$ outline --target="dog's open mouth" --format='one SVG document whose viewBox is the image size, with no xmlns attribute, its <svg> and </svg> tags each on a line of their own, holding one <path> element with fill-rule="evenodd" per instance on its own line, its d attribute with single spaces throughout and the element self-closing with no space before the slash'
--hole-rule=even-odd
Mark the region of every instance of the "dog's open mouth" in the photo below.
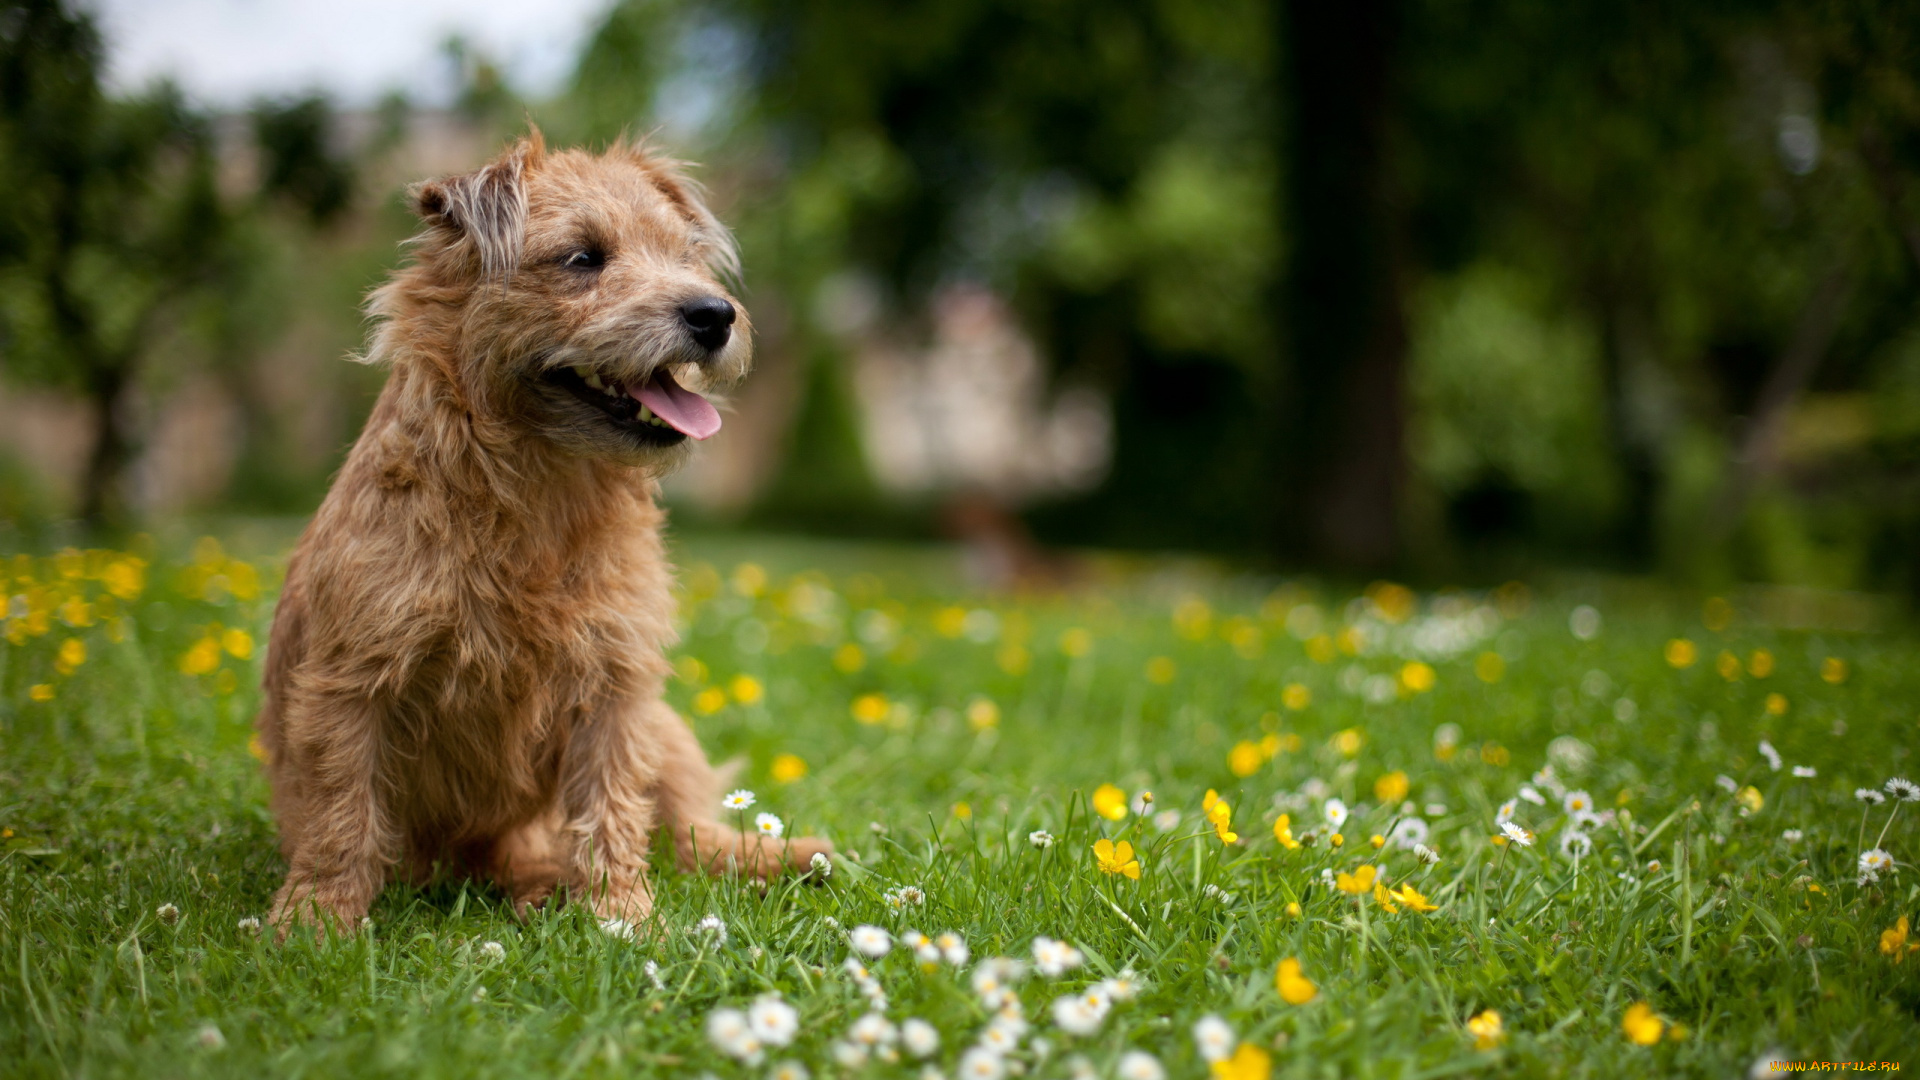
<svg viewBox="0 0 1920 1080">
<path fill-rule="evenodd" d="M 688 437 L 698 440 L 708 439 L 720 429 L 722 422 L 717 410 L 705 397 L 678 384 L 664 367 L 653 372 L 644 383 L 629 385 L 582 365 L 552 369 L 546 377 L 604 415 L 639 439 L 666 446 Z"/>
</svg>

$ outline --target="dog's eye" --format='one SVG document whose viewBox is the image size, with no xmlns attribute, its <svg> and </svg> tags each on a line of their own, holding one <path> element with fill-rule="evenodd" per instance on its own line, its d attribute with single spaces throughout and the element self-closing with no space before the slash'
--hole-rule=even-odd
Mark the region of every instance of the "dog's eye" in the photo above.
<svg viewBox="0 0 1920 1080">
<path fill-rule="evenodd" d="M 567 256 L 563 263 L 565 267 L 572 269 L 598 269 L 605 265 L 605 255 L 598 250 L 586 249 L 574 252 Z"/>
</svg>

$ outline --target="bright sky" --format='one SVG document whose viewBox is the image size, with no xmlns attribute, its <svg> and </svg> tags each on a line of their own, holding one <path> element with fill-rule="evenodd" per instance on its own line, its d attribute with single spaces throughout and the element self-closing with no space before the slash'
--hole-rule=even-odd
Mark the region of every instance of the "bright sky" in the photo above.
<svg viewBox="0 0 1920 1080">
<path fill-rule="evenodd" d="M 569 70 L 582 40 L 610 0 L 83 0 L 97 15 L 108 49 L 111 82 L 118 88 L 137 88 L 161 76 L 172 76 L 196 101 L 215 106 L 242 106 L 254 98 L 324 88 L 349 105 L 371 104 L 388 91 L 400 88 L 420 103 L 446 103 L 453 93 L 452 68 L 440 54 L 441 43 L 456 32 L 504 66 L 514 87 L 536 95 L 554 88 Z"/>
</svg>

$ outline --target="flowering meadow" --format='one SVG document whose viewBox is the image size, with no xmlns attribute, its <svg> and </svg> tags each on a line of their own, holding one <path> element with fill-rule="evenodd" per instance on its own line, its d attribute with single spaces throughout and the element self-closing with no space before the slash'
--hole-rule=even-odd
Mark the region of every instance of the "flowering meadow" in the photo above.
<svg viewBox="0 0 1920 1080">
<path fill-rule="evenodd" d="M 634 927 L 562 905 L 518 922 L 500 895 L 466 881 L 387 890 L 358 935 L 274 945 L 259 923 L 282 872 L 250 734 L 279 561 L 237 558 L 211 537 L 177 550 L 72 551 L 7 557 L 0 667 L 0 1060 L 18 1076 L 365 1076 L 1124 1077 L 1761 1076 L 1805 1062 L 1905 1063 L 1920 1044 L 1920 819 L 1920 641 L 1906 628 L 1846 623 L 1754 593 L 1685 597 L 1603 580 L 1432 592 L 1235 576 L 1178 561 L 1094 561 L 1072 592 L 1014 597 L 970 591 L 947 552 L 737 538 L 680 544 L 683 636 L 670 695 L 715 757 L 740 763 L 724 815 L 765 834 L 830 836 L 838 857 L 770 888 L 658 869 L 655 921 Z"/>
</svg>

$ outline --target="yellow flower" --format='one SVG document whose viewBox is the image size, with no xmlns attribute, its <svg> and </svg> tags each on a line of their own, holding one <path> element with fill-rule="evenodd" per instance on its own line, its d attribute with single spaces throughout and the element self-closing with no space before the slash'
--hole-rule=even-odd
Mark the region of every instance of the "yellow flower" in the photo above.
<svg viewBox="0 0 1920 1080">
<path fill-rule="evenodd" d="M 1788 699 L 1782 694 L 1775 692 L 1768 694 L 1765 700 L 1765 709 L 1771 716 L 1782 716 L 1787 712 L 1789 706 Z"/>
<path fill-rule="evenodd" d="M 54 687 L 50 684 L 33 684 L 29 689 L 29 698 L 35 702 L 47 702 L 52 700 L 54 696 Z"/>
<path fill-rule="evenodd" d="M 145 561 L 138 558 L 129 556 L 109 564 L 102 573 L 101 580 L 108 593 L 122 600 L 134 600 L 143 592 L 145 583 Z"/>
<path fill-rule="evenodd" d="M 1623 1017 L 1622 1028 L 1627 1038 L 1636 1045 L 1649 1046 L 1658 1043 L 1665 1033 L 1666 1022 L 1654 1013 L 1650 1005 L 1643 1001 L 1630 1006 Z"/>
<path fill-rule="evenodd" d="M 1758 813 L 1764 805 L 1764 798 L 1758 790 L 1750 785 L 1741 789 L 1735 796 L 1737 802 L 1747 809 L 1749 813 Z"/>
<path fill-rule="evenodd" d="M 1323 633 L 1315 635 L 1306 642 L 1306 651 L 1310 659 L 1317 663 L 1331 663 L 1336 657 L 1336 648 L 1332 638 Z"/>
<path fill-rule="evenodd" d="M 1894 926 L 1882 932 L 1879 947 L 1881 954 L 1890 956 L 1898 964 L 1908 953 L 1920 949 L 1920 944 L 1908 943 L 1908 938 L 1910 925 L 1908 916 L 1901 915 Z"/>
<path fill-rule="evenodd" d="M 1417 913 L 1425 914 L 1437 910 L 1437 906 L 1429 902 L 1427 898 L 1408 883 L 1392 893 L 1394 897 L 1400 904 Z"/>
<path fill-rule="evenodd" d="M 1177 667 L 1172 659 L 1164 656 L 1155 656 L 1149 660 L 1145 668 L 1145 677 L 1151 682 L 1157 685 L 1166 685 L 1172 682 L 1177 674 Z"/>
<path fill-rule="evenodd" d="M 1213 1062 L 1211 1068 L 1215 1080 L 1268 1080 L 1271 1074 L 1271 1057 L 1267 1051 L 1247 1042 L 1241 1042 L 1231 1058 Z"/>
<path fill-rule="evenodd" d="M 1416 694 L 1433 690 L 1437 680 L 1435 669 L 1429 664 L 1419 661 L 1411 661 L 1403 666 L 1399 675 L 1401 685 L 1406 691 Z"/>
<path fill-rule="evenodd" d="M 1317 995 L 1316 985 L 1301 974 L 1301 967 L 1297 957 L 1280 960 L 1276 970 L 1275 981 L 1276 988 L 1283 1000 L 1292 1005 L 1302 1005 L 1312 1001 Z"/>
<path fill-rule="evenodd" d="M 775 757 L 771 763 L 770 774 L 776 782 L 785 784 L 796 781 L 807 774 L 808 766 L 805 760 L 795 754 L 783 753 Z"/>
<path fill-rule="evenodd" d="M 1835 685 L 1845 682 L 1849 674 L 1849 666 L 1845 660 L 1834 657 L 1828 657 L 1821 663 L 1820 674 L 1823 681 Z"/>
<path fill-rule="evenodd" d="M 1210 812 L 1215 803 L 1219 801 L 1220 797 L 1216 790 L 1209 788 L 1204 794 L 1202 803 L 1203 811 Z"/>
<path fill-rule="evenodd" d="M 1369 842 L 1372 847 L 1376 849 L 1383 848 L 1386 841 L 1384 836 L 1380 834 L 1374 834 L 1369 838 Z"/>
<path fill-rule="evenodd" d="M 1257 747 L 1264 760 L 1270 760 L 1280 752 L 1283 746 L 1282 738 L 1278 735 L 1270 733 L 1262 737 Z M 1269 716 L 1274 716 L 1270 712 Z"/>
<path fill-rule="evenodd" d="M 224 632 L 221 637 L 221 646 L 229 654 L 237 659 L 244 660 L 250 658 L 254 647 L 254 641 L 251 635 L 243 629 L 233 628 Z"/>
<path fill-rule="evenodd" d="M 1742 673 L 1742 665 L 1738 657 L 1730 651 L 1723 650 L 1717 655 L 1715 663 L 1716 670 L 1726 681 L 1736 681 Z"/>
<path fill-rule="evenodd" d="M 1140 877 L 1141 868 L 1130 842 L 1120 841 L 1117 845 L 1106 837 L 1094 842 L 1093 849 L 1099 869 L 1106 874 L 1120 874 L 1137 881 Z"/>
<path fill-rule="evenodd" d="M 1285 687 L 1282 693 L 1282 703 L 1289 711 L 1302 711 L 1310 705 L 1312 700 L 1312 691 L 1301 683 L 1292 683 Z"/>
<path fill-rule="evenodd" d="M 1265 762 L 1265 757 L 1259 745 L 1244 740 L 1237 743 L 1230 752 L 1228 760 L 1229 769 L 1235 776 L 1244 778 L 1250 776 L 1259 770 Z"/>
<path fill-rule="evenodd" d="M 64 641 L 57 652 L 55 664 L 60 674 L 65 675 L 70 674 L 86 661 L 87 651 L 84 642 L 77 638 L 70 637 Z"/>
<path fill-rule="evenodd" d="M 1104 818 L 1115 821 L 1123 820 L 1128 813 L 1126 792 L 1111 783 L 1100 785 L 1092 795 L 1092 804 L 1094 811 Z"/>
<path fill-rule="evenodd" d="M 1488 1009 L 1469 1019 L 1467 1023 L 1468 1030 L 1475 1038 L 1475 1048 L 1479 1050 L 1489 1050 L 1498 1046 L 1505 1038 L 1503 1023 L 1500 1014 L 1493 1010 Z"/>
<path fill-rule="evenodd" d="M 684 656 L 675 662 L 675 672 L 677 677 L 690 684 L 697 685 L 705 683 L 708 673 L 706 665 L 696 658 L 691 656 Z"/>
<path fill-rule="evenodd" d="M 204 675 L 210 673 L 219 665 L 221 650 L 219 642 L 209 634 L 195 642 L 184 655 L 180 663 L 180 670 L 187 675 Z"/>
<path fill-rule="evenodd" d="M 1725 630 L 1732 623 L 1734 616 L 1733 605 L 1723 598 L 1713 597 L 1705 601 L 1702 614 L 1703 624 L 1709 629 L 1717 633 Z"/>
<path fill-rule="evenodd" d="M 1488 651 L 1480 654 L 1475 660 L 1474 669 L 1476 676 L 1482 681 L 1489 684 L 1498 683 L 1503 678 L 1506 665 L 1504 658 L 1498 652 Z"/>
<path fill-rule="evenodd" d="M 1177 632 L 1183 637 L 1196 641 L 1205 640 L 1211 629 L 1213 614 L 1208 604 L 1199 598 L 1189 597 L 1177 605 L 1173 613 L 1173 622 Z"/>
<path fill-rule="evenodd" d="M 1373 885 L 1372 894 L 1374 901 L 1389 914 L 1397 914 L 1398 909 L 1393 902 L 1393 894 L 1389 892 L 1381 881 L 1376 880 Z"/>
<path fill-rule="evenodd" d="M 764 685 L 751 675 L 741 674 L 735 676 L 728 685 L 734 700 L 744 705 L 754 705 L 764 698 Z"/>
<path fill-rule="evenodd" d="M 890 705 L 886 698 L 878 693 L 862 694 L 854 700 L 851 707 L 851 715 L 859 722 L 865 724 L 878 724 L 886 719 L 890 711 Z"/>
<path fill-rule="evenodd" d="M 997 727 L 1000 723 L 1001 713 L 996 703 L 991 699 L 984 696 L 979 696 L 970 701 L 966 709 L 966 718 L 970 726 L 976 730 L 984 730 Z"/>
<path fill-rule="evenodd" d="M 247 747 L 249 754 L 257 760 L 265 761 L 267 756 L 265 748 L 258 731 L 250 733 Z"/>
<path fill-rule="evenodd" d="M 936 615 L 934 621 L 935 631 L 948 638 L 958 638 L 964 633 L 967 614 L 965 608 L 950 606 L 940 610 Z"/>
<path fill-rule="evenodd" d="M 1288 917 L 1298 918 L 1302 913 L 1301 905 L 1297 902 L 1289 902 L 1285 908 L 1285 912 Z"/>
<path fill-rule="evenodd" d="M 1343 834 L 1337 832 L 1330 835 L 1329 839 L 1331 846 L 1337 848 L 1343 846 L 1344 842 L 1344 838 Z"/>
<path fill-rule="evenodd" d="M 1395 771 L 1383 775 L 1377 779 L 1374 785 L 1374 795 L 1382 804 L 1397 803 L 1405 799 L 1410 791 L 1409 779 L 1404 771 Z"/>
<path fill-rule="evenodd" d="M 737 594 L 746 597 L 758 597 L 764 589 L 768 580 L 766 571 L 755 563 L 742 563 L 735 568 L 731 576 L 731 586 Z"/>
<path fill-rule="evenodd" d="M 1773 654 L 1765 649 L 1757 649 L 1751 653 L 1748 661 L 1747 668 L 1750 675 L 1755 678 L 1768 678 L 1775 667 L 1775 660 Z"/>
<path fill-rule="evenodd" d="M 1694 664 L 1697 659 L 1697 648 L 1689 639 L 1677 638 L 1669 641 L 1664 648 L 1664 656 L 1667 663 L 1677 669 L 1684 669 Z"/>
<path fill-rule="evenodd" d="M 1003 646 L 997 654 L 996 660 L 1001 670 L 1007 674 L 1015 676 L 1025 675 L 1030 665 L 1031 655 L 1028 649 L 1021 645 L 1009 643 Z"/>
<path fill-rule="evenodd" d="M 91 625 L 93 620 L 92 606 L 84 601 L 80 595 L 76 593 L 60 606 L 60 618 L 70 626 L 78 628 Z"/>
<path fill-rule="evenodd" d="M 955 802 L 952 808 L 952 813 L 955 818 L 964 821 L 971 820 L 973 814 L 970 803 L 966 801 Z"/>
<path fill-rule="evenodd" d="M 1062 634 L 1060 640 L 1061 651 L 1069 657 L 1078 658 L 1089 655 L 1093 649 L 1094 641 L 1092 634 L 1087 629 L 1075 627 L 1069 629 Z"/>
<path fill-rule="evenodd" d="M 1297 849 L 1301 846 L 1292 835 L 1290 827 L 1290 815 L 1281 814 L 1274 823 L 1273 831 L 1276 839 L 1285 849 L 1292 850 Z"/>
<path fill-rule="evenodd" d="M 1230 816 L 1231 810 L 1230 804 L 1222 799 L 1216 799 L 1206 810 L 1206 815 L 1214 827 L 1217 835 L 1223 844 L 1232 844 L 1239 840 L 1238 834 L 1231 830 Z"/>
<path fill-rule="evenodd" d="M 1371 865 L 1362 865 L 1351 874 L 1344 872 L 1339 872 L 1336 879 L 1337 887 L 1343 892 L 1353 895 L 1365 894 L 1372 890 L 1377 872 L 1377 868 Z"/>
<path fill-rule="evenodd" d="M 717 687 L 706 687 L 697 693 L 693 700 L 692 705 L 695 712 L 700 715 L 710 715 L 717 712 L 726 705 L 727 697 L 725 691 Z"/>
<path fill-rule="evenodd" d="M 832 663 L 836 670 L 849 674 L 860 671 L 865 667 L 866 659 L 864 651 L 859 645 L 849 642 L 839 646 L 832 655 Z"/>
</svg>

